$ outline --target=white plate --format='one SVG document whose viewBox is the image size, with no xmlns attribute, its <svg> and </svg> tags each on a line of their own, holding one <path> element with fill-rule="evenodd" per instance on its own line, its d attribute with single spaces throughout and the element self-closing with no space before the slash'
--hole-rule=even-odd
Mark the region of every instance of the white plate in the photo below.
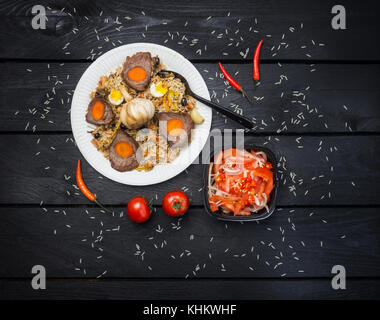
<svg viewBox="0 0 380 320">
<path fill-rule="evenodd" d="M 159 165 L 155 166 L 150 172 L 139 172 L 135 170 L 127 172 L 119 172 L 111 167 L 109 160 L 105 159 L 102 153 L 98 152 L 91 142 L 92 137 L 89 132 L 89 124 L 85 121 L 85 117 L 88 105 L 90 101 L 90 93 L 94 91 L 101 76 L 106 75 L 113 71 L 125 61 L 126 56 L 130 56 L 139 51 L 150 52 L 153 56 L 158 55 L 161 61 L 166 65 L 168 70 L 176 71 L 187 79 L 191 89 L 199 95 L 210 100 L 210 96 L 206 85 L 202 77 L 195 67 L 185 58 L 180 54 L 171 49 L 159 45 L 148 43 L 133 43 L 116 48 L 104 54 L 89 66 L 82 76 L 77 85 L 73 97 L 71 109 L 71 124 L 74 137 L 77 145 L 80 151 L 89 164 L 100 173 L 112 180 L 129 185 L 147 185 L 159 183 L 167 180 L 177 175 L 186 169 L 198 156 L 207 141 L 211 125 L 212 115 L 211 109 L 198 101 L 196 105 L 205 120 L 201 125 L 197 125 L 193 133 L 191 142 L 188 147 L 182 150 L 179 155 L 172 163 Z"/>
</svg>

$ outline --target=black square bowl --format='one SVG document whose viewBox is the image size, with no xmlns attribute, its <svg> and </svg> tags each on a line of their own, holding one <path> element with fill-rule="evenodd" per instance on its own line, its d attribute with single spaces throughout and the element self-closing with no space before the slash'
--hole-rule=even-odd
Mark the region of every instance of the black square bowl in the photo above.
<svg viewBox="0 0 380 320">
<path fill-rule="evenodd" d="M 227 221 L 238 221 L 236 222 L 255 221 L 262 220 L 268 218 L 275 210 L 277 198 L 278 186 L 278 175 L 277 162 L 274 153 L 270 150 L 264 147 L 258 146 L 251 144 L 245 144 L 244 149 L 248 151 L 252 150 L 265 152 L 267 156 L 269 162 L 272 164 L 273 168 L 274 189 L 272 191 L 270 199 L 268 206 L 269 210 L 268 211 L 264 208 L 261 210 L 249 216 L 237 216 L 229 215 L 225 213 L 220 209 L 218 211 L 212 212 L 209 205 L 208 198 L 208 184 L 209 164 L 205 164 L 203 170 L 203 181 L 204 185 L 203 192 L 203 200 L 204 206 L 207 212 L 213 217 L 220 220 Z M 212 162 L 214 157 L 214 153 L 211 153 L 209 162 Z"/>
</svg>

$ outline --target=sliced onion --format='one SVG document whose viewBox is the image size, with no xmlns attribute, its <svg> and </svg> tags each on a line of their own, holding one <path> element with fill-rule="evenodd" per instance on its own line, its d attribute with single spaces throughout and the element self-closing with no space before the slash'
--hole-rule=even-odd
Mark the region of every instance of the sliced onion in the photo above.
<svg viewBox="0 0 380 320">
<path fill-rule="evenodd" d="M 260 151 L 256 152 L 257 157 L 258 156 L 261 156 L 265 163 L 266 161 L 267 163 L 267 157 L 266 153 L 262 151 Z"/>
<path fill-rule="evenodd" d="M 235 166 L 237 167 L 224 167 L 225 174 L 226 173 L 230 175 L 236 175 L 240 174 L 243 170 L 240 166 Z"/>
</svg>

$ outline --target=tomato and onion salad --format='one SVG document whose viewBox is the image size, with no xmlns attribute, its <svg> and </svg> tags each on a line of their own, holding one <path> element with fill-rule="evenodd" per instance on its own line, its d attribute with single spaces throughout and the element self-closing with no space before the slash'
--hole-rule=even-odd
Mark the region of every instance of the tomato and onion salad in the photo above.
<svg viewBox="0 0 380 320">
<path fill-rule="evenodd" d="M 232 148 L 220 151 L 214 156 L 214 161 L 210 163 L 208 181 L 208 198 L 211 211 L 214 212 L 220 209 L 225 213 L 232 214 L 235 216 L 247 216 L 257 212 L 265 208 L 269 212 L 268 204 L 274 185 L 274 178 L 272 168 L 272 164 L 268 161 L 266 153 L 262 151 L 249 151 Z"/>
</svg>

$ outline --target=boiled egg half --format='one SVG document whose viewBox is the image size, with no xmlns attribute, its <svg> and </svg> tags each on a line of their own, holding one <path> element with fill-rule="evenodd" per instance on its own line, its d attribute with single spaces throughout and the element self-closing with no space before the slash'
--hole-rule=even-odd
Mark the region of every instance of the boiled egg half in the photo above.
<svg viewBox="0 0 380 320">
<path fill-rule="evenodd" d="M 113 89 L 112 88 L 111 92 L 108 97 L 109 102 L 115 105 L 120 105 L 124 100 L 124 98 L 121 92 L 121 91 Z"/>
<path fill-rule="evenodd" d="M 163 85 L 161 81 L 157 83 L 152 83 L 150 87 L 150 93 L 151 93 L 153 97 L 159 98 L 164 96 L 168 91 L 168 88 L 163 87 Z"/>
</svg>

